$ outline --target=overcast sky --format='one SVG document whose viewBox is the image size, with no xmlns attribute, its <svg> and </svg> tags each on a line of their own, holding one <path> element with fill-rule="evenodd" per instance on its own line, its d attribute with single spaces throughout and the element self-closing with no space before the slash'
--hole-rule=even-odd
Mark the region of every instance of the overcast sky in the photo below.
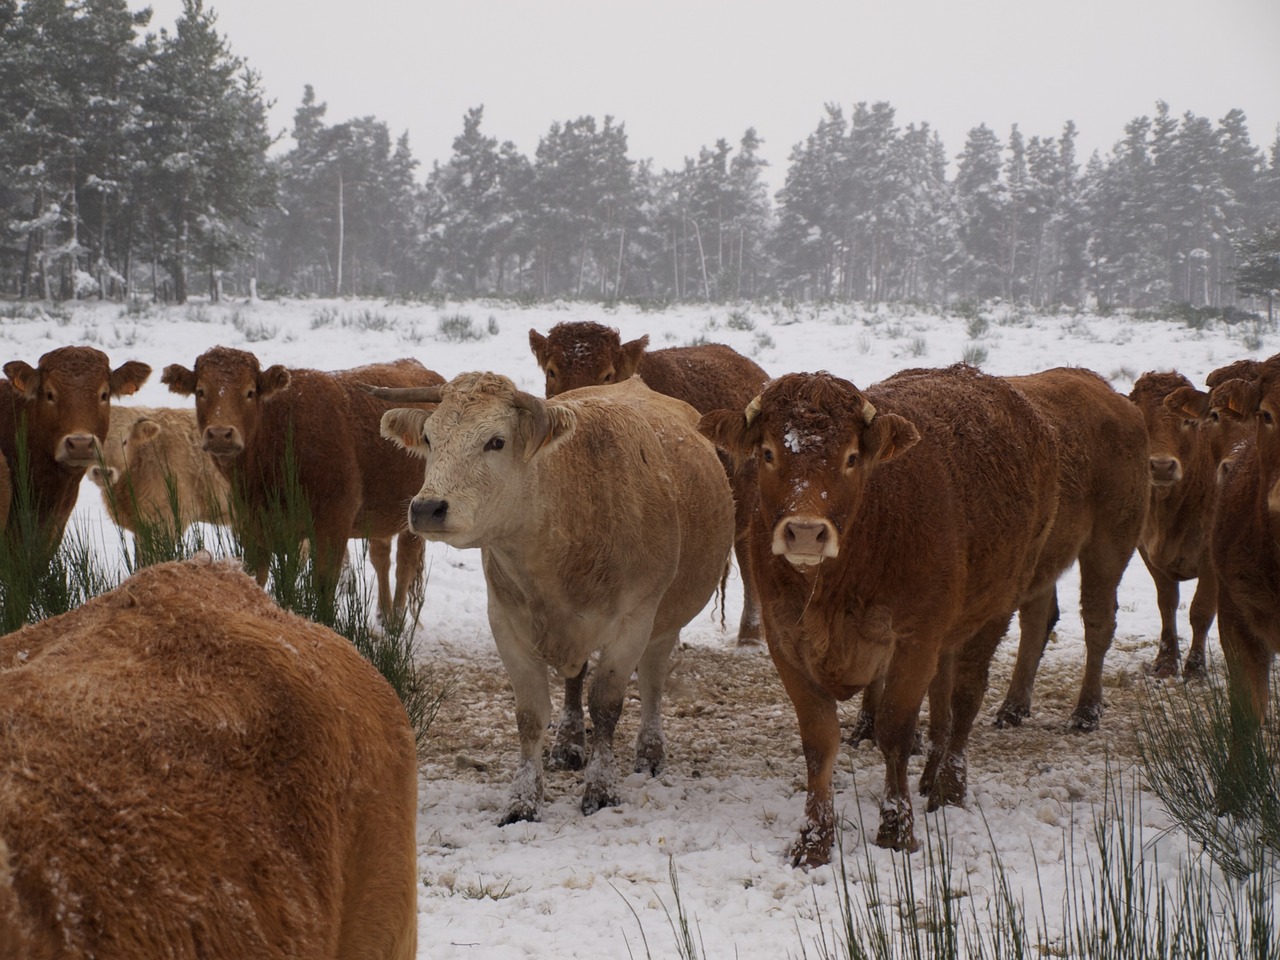
<svg viewBox="0 0 1280 960">
<path fill-rule="evenodd" d="M 611 115 L 626 126 L 630 156 L 672 169 L 721 137 L 735 145 L 749 126 L 762 135 L 773 188 L 781 187 L 790 150 L 816 128 L 826 104 L 888 101 L 900 124 L 927 122 L 939 132 L 951 159 L 962 150 L 968 130 L 985 122 L 1004 141 L 1015 122 L 1025 136 L 1057 137 L 1067 119 L 1076 122 L 1081 163 L 1096 149 L 1105 154 L 1123 135 L 1124 124 L 1166 100 L 1176 116 L 1188 111 L 1217 121 L 1233 106 L 1245 110 L 1254 144 L 1269 149 L 1280 121 L 1280 2 L 1276 0 L 659 0 L 317 0 L 301 5 L 278 0 L 205 0 L 232 52 L 258 71 L 273 105 L 271 127 L 287 133 L 307 82 L 328 106 L 328 124 L 370 114 L 387 123 L 393 138 L 406 131 L 423 177 L 433 161 L 446 162 L 467 108 L 484 105 L 483 133 L 513 143 L 530 158 L 553 121 Z M 174 25 L 182 0 L 130 0 L 131 6 L 153 8 L 151 31 Z"/>
</svg>

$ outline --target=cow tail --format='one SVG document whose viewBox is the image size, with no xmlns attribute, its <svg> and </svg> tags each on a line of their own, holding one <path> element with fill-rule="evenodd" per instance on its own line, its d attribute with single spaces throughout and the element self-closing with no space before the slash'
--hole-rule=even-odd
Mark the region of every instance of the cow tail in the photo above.
<svg viewBox="0 0 1280 960">
<path fill-rule="evenodd" d="M 720 627 L 722 631 L 726 628 L 726 603 L 727 585 L 730 569 L 730 561 L 727 555 L 717 591 L 719 603 L 720 623 Z"/>
</svg>

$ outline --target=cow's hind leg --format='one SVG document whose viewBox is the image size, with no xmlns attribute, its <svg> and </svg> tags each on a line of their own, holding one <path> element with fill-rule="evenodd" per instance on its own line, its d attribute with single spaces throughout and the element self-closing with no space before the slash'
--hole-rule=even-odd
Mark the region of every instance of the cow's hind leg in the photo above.
<svg viewBox="0 0 1280 960">
<path fill-rule="evenodd" d="M 614 748 L 614 736 L 621 713 L 627 685 L 648 643 L 653 624 L 651 619 L 639 625 L 628 619 L 620 625 L 612 642 L 601 651 L 597 665 L 593 669 L 588 704 L 592 725 L 591 752 L 584 773 L 583 813 L 589 815 L 605 807 L 617 805 L 619 801 L 616 790 L 617 775 Z"/>
<path fill-rule="evenodd" d="M 1206 676 L 1207 671 L 1206 644 L 1207 635 L 1216 615 L 1217 599 L 1217 589 L 1216 572 L 1207 558 L 1200 563 L 1200 574 L 1190 606 L 1190 619 L 1192 630 L 1192 639 L 1183 670 L 1183 678 L 1190 679 Z"/>
<path fill-rule="evenodd" d="M 669 634 L 654 638 L 642 657 L 638 668 L 641 720 L 636 742 L 635 771 L 655 776 L 661 772 L 665 758 L 665 738 L 663 730 L 661 708 L 666 678 L 670 668 L 670 655 L 678 640 L 679 632 L 674 630 Z"/>
<path fill-rule="evenodd" d="M 408 609 L 415 610 L 421 606 L 424 597 L 425 541 L 417 535 L 407 530 L 399 533 L 396 538 L 396 550 L 394 610 L 397 614 Z"/>
<path fill-rule="evenodd" d="M 391 615 L 391 590 L 390 583 L 391 543 L 389 538 L 369 538 L 367 542 L 369 561 L 375 572 L 377 591 L 377 601 L 379 618 L 385 623 Z"/>
<path fill-rule="evenodd" d="M 1051 586 L 1025 601 L 1019 609 L 1020 640 L 1016 662 L 1004 702 L 997 712 L 995 724 L 998 728 L 1020 725 L 1022 721 L 1030 716 L 1033 686 L 1038 667 L 1053 629 L 1060 617 L 1056 585 Z"/>
<path fill-rule="evenodd" d="M 564 701 L 554 741 L 550 751 L 549 764 L 553 769 L 581 770 L 586 762 L 585 729 L 583 706 L 583 692 L 589 664 L 585 663 L 576 675 L 564 679 Z"/>
<path fill-rule="evenodd" d="M 1102 678 L 1104 661 L 1115 634 L 1118 606 L 1117 595 L 1119 584 L 1133 550 L 1125 551 L 1105 542 L 1101 544 L 1091 544 L 1080 554 L 1081 609 L 1086 645 L 1086 665 L 1078 700 L 1071 719 L 1071 727 L 1086 732 L 1097 729 L 1103 711 Z"/>
</svg>

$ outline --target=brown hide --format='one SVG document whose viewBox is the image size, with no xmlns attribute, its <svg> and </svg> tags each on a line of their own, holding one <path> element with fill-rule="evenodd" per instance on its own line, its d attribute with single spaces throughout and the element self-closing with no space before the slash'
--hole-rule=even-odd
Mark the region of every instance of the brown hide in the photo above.
<svg viewBox="0 0 1280 960">
<path fill-rule="evenodd" d="M 641 709 L 633 770 L 655 775 L 666 757 L 660 705 L 671 655 L 683 626 L 703 609 L 723 576 L 732 540 L 732 505 L 728 484 L 713 447 L 697 431 L 697 413 L 685 403 L 650 390 L 637 378 L 616 386 L 584 388 L 546 401 L 517 390 L 510 379 L 491 373 L 466 373 L 446 384 L 437 411 L 395 410 L 383 417 L 384 435 L 415 448 L 426 459 L 419 492 L 409 510 L 413 528 L 427 538 L 462 548 L 480 548 L 488 592 L 488 619 L 513 688 L 521 754 L 503 823 L 539 819 L 543 800 L 543 740 L 551 717 L 548 666 L 566 677 L 578 677 L 595 653 L 590 694 L 591 752 L 583 775 L 582 811 L 588 814 L 619 802 L 613 740 L 631 675 L 637 674 Z M 553 765 L 586 755 L 581 698 L 567 703 L 551 751 Z"/>
<path fill-rule="evenodd" d="M 1218 580 L 1219 635 L 1228 670 L 1234 732 L 1225 781 L 1219 787 L 1219 803 L 1223 810 L 1235 808 L 1238 802 L 1231 789 L 1232 774 L 1244 761 L 1247 742 L 1253 738 L 1268 708 L 1271 663 L 1280 649 L 1280 417 L 1280 367 L 1261 370 L 1256 381 L 1220 380 L 1211 392 L 1211 405 L 1252 424 L 1253 432 L 1236 451 L 1234 464 L 1221 481 L 1212 527 L 1212 557 Z"/>
<path fill-rule="evenodd" d="M 1059 492 L 1053 529 L 1038 559 L 1028 595 L 1019 608 L 1020 646 L 1007 696 L 997 714 L 997 725 L 1016 724 L 1029 715 L 1035 674 L 1058 613 L 1056 583 L 1065 570 L 1078 561 L 1080 576 L 1080 609 L 1085 632 L 1086 664 L 1071 724 L 1076 730 L 1096 730 L 1102 711 L 1102 674 L 1105 656 L 1115 635 L 1118 586 L 1141 536 L 1150 491 L 1148 437 L 1141 412 L 1097 374 L 1080 368 L 1056 368 L 1031 375 L 1006 378 L 1057 431 Z"/>
<path fill-rule="evenodd" d="M 406 533 L 406 506 L 421 484 L 421 465 L 379 436 L 380 417 L 391 405 L 361 389 L 362 382 L 402 388 L 443 383 L 443 378 L 411 358 L 329 373 L 274 365 L 264 370 L 253 353 L 217 346 L 198 357 L 193 371 L 175 364 L 166 367 L 161 380 L 175 393 L 193 396 L 203 446 L 232 485 L 233 504 L 245 504 L 244 516 L 234 518 L 238 533 L 245 542 L 246 561 L 265 583 L 270 549 L 258 527 L 259 519 L 286 488 L 286 457 L 291 443 L 299 486 L 310 509 L 318 590 L 322 596 L 333 597 L 348 539 L 369 539 L 370 558 L 378 572 L 380 610 L 384 615 L 402 608 L 408 593 L 422 577 L 422 542 Z M 397 584 L 393 600 L 387 575 L 391 538 L 398 538 Z M 310 531 L 296 530 L 299 541 Z"/>
<path fill-rule="evenodd" d="M 192 522 L 226 523 L 230 521 L 230 484 L 201 446 L 201 437 L 194 410 L 188 408 L 118 407 L 113 409 L 110 427 L 102 449 L 102 464 L 89 468 L 90 479 L 101 488 L 104 503 L 115 524 L 136 534 L 142 526 L 168 529 L 172 537 L 180 537 Z"/>
<path fill-rule="evenodd" d="M 705 344 L 648 351 L 648 335 L 623 344 L 617 329 L 590 322 L 568 322 L 555 325 L 545 337 L 532 328 L 529 332 L 530 346 L 546 378 L 546 396 L 550 398 L 579 387 L 624 381 L 636 372 L 652 390 L 685 401 L 701 414 L 720 409 L 743 409 L 770 378 L 758 364 L 723 344 Z M 735 502 L 736 555 L 743 581 L 744 603 L 738 634 L 739 644 L 760 643 L 759 607 L 749 570 L 746 537 L 750 506 L 754 502 L 757 464 L 752 457 L 725 464 Z"/>
<path fill-rule="evenodd" d="M 416 757 L 413 731 L 392 689 L 342 636 L 281 610 L 232 563 L 213 563 L 207 556 L 142 569 L 118 588 L 68 613 L 0 638 L 0 841 L 0 955 L 28 960 L 137 960 L 141 958 L 412 958 L 416 948 Z"/>
<path fill-rule="evenodd" d="M 829 374 L 788 374 L 771 382 L 745 416 L 741 410 L 704 415 L 699 428 L 725 449 L 761 457 L 759 496 L 753 510 L 749 537 L 769 649 L 797 713 L 808 773 L 807 823 L 792 851 L 793 864 L 826 863 L 835 836 L 831 779 L 841 737 L 835 703 L 883 680 L 874 729 L 887 768 L 877 843 L 900 850 L 916 848 L 907 773 L 919 708 L 935 674 L 946 678 L 946 690 L 936 689 L 930 708 L 949 715 L 950 729 L 933 747 L 920 784 L 930 806 L 964 801 L 965 747 L 986 686 L 990 657 L 1028 587 L 1034 563 L 1050 529 L 1057 497 L 1056 443 L 1053 429 L 1010 384 L 961 365 L 943 370 L 907 372 L 863 391 Z"/>
<path fill-rule="evenodd" d="M 1217 487 L 1216 476 L 1219 440 L 1225 431 L 1204 416 L 1184 411 L 1181 407 L 1197 392 L 1188 379 L 1177 372 L 1146 372 L 1135 382 L 1129 398 L 1143 414 L 1150 442 L 1151 460 L 1150 502 L 1138 550 L 1154 581 L 1161 620 L 1160 647 L 1151 673 L 1162 678 L 1179 674 L 1180 658 L 1177 618 L 1180 582 L 1195 578 L 1197 582 L 1190 608 L 1191 644 L 1182 672 L 1187 678 L 1204 674 L 1206 667 L 1206 636 L 1215 616 L 1217 585 L 1209 554 L 1209 530 Z"/>
<path fill-rule="evenodd" d="M 85 470 L 95 462 L 109 426 L 110 398 L 133 394 L 146 380 L 152 368 L 145 364 L 131 360 L 112 371 L 105 353 L 91 347 L 75 346 L 58 348 L 43 355 L 35 368 L 17 359 L 4 364 L 7 379 L 0 382 L 0 451 L 9 462 L 11 471 L 16 471 L 19 432 L 25 428 L 28 478 L 11 475 L 12 484 L 29 483 L 38 522 L 56 546 L 76 501 Z"/>
</svg>

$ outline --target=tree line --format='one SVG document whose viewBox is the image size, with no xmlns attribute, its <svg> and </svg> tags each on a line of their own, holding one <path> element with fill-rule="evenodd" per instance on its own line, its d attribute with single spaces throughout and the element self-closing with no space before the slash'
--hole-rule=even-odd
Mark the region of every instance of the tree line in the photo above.
<svg viewBox="0 0 1280 960">
<path fill-rule="evenodd" d="M 674 171 L 630 157 L 624 123 L 587 116 L 552 124 L 530 157 L 483 131 L 483 106 L 467 111 L 449 157 L 421 175 L 406 134 L 393 139 L 385 123 L 370 115 L 333 124 L 310 86 L 295 112 L 289 149 L 274 151 L 258 74 L 232 52 L 202 0 L 186 0 L 173 31 L 146 32 L 151 12 L 131 12 L 123 0 L 0 0 L 0 292 L 26 298 L 150 296 L 181 303 L 192 293 L 430 296 L 578 297 L 603 299 L 720 300 L 767 297 L 948 302 L 998 297 L 1032 304 L 1148 307 L 1169 301 L 1221 308 L 1280 290 L 1280 134 L 1266 151 L 1254 145 L 1239 109 L 1216 121 L 1156 104 L 1154 114 L 1133 119 L 1109 153 L 1078 159 L 1074 123 L 1049 137 L 975 127 L 954 159 L 927 123 L 900 124 L 889 103 L 828 105 L 814 132 L 790 151 L 782 189 L 769 196 L 757 130 L 701 148 Z"/>
</svg>

